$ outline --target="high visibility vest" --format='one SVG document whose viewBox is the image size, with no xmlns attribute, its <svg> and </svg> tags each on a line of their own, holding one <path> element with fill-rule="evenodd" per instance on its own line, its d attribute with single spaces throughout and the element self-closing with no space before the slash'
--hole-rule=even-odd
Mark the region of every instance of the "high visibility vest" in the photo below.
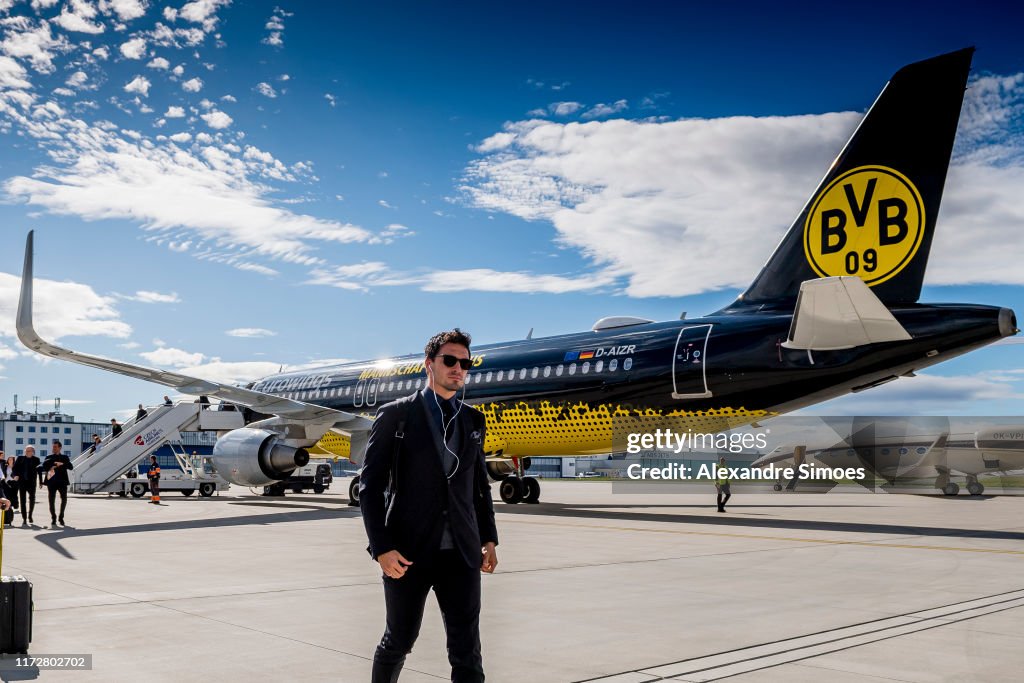
<svg viewBox="0 0 1024 683">
<path fill-rule="evenodd" d="M 722 485 L 729 483 L 728 469 L 720 465 L 717 465 L 717 484 Z"/>
</svg>

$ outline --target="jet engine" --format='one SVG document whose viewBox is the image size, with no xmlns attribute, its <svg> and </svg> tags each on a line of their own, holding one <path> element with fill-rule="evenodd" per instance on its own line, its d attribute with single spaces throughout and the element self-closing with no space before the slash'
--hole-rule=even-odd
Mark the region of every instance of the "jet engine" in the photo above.
<svg viewBox="0 0 1024 683">
<path fill-rule="evenodd" d="M 307 465 L 310 456 L 304 448 L 290 446 L 284 443 L 282 436 L 266 430 L 240 427 L 220 437 L 214 446 L 212 460 L 219 475 L 233 484 L 250 487 L 265 485 L 288 478 L 295 469 Z"/>
</svg>

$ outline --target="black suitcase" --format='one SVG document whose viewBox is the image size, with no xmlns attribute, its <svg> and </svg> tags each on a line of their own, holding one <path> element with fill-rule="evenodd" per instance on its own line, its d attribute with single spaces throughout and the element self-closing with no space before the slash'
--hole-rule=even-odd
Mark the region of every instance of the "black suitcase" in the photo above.
<svg viewBox="0 0 1024 683">
<path fill-rule="evenodd" d="M 32 583 L 21 576 L 2 576 L 0 580 L 0 654 L 27 654 L 31 640 L 32 624 Z"/>
<path fill-rule="evenodd" d="M 0 654 L 27 654 L 31 639 L 33 609 L 32 594 L 32 584 L 22 576 L 0 576 Z M 0 558 L 2 558 L 3 527 L 0 525 Z"/>
</svg>

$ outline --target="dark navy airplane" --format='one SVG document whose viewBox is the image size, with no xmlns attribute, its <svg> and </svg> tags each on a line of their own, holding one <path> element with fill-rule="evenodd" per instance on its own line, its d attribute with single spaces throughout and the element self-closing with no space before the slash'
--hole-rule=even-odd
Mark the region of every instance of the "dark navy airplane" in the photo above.
<svg viewBox="0 0 1024 683">
<path fill-rule="evenodd" d="M 924 304 L 918 302 L 974 49 L 964 49 L 903 67 L 892 77 L 760 273 L 743 295 L 724 309 L 701 319 L 659 322 L 629 317 L 603 318 L 587 332 L 474 347 L 464 398 L 486 414 L 488 466 L 506 503 L 539 501 L 540 484 L 526 473 L 530 456 L 577 456 L 621 450 L 627 434 L 669 427 L 677 432 L 717 432 L 894 380 L 1019 332 L 1011 309 L 969 304 Z M 221 434 L 212 455 L 218 472 L 233 483 L 254 487 L 282 481 L 316 449 L 361 461 L 375 408 L 424 386 L 426 378 L 421 354 L 269 376 L 242 388 L 73 352 L 40 339 L 32 323 L 32 233 L 28 237 L 17 326 L 20 341 L 39 353 L 170 386 L 183 393 L 205 395 L 246 407 L 247 427 Z"/>
</svg>

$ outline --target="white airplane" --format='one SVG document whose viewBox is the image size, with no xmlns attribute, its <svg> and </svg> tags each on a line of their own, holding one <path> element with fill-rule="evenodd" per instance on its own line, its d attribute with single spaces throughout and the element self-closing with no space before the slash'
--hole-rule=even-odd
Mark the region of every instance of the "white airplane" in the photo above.
<svg viewBox="0 0 1024 683">
<path fill-rule="evenodd" d="M 834 468 L 864 467 L 867 472 L 885 479 L 889 488 L 928 480 L 946 495 L 956 496 L 961 487 L 950 478 L 965 477 L 967 491 L 972 495 L 981 495 L 986 487 L 978 480 L 981 475 L 1004 474 L 1024 470 L 1024 426 L 1019 419 L 936 417 L 872 417 L 838 418 L 819 418 L 824 430 L 807 429 L 803 438 L 787 437 L 787 443 L 754 461 L 750 467 L 764 467 L 770 464 L 795 469 L 801 464 Z M 799 479 L 775 484 L 776 489 L 800 487 Z"/>
</svg>

